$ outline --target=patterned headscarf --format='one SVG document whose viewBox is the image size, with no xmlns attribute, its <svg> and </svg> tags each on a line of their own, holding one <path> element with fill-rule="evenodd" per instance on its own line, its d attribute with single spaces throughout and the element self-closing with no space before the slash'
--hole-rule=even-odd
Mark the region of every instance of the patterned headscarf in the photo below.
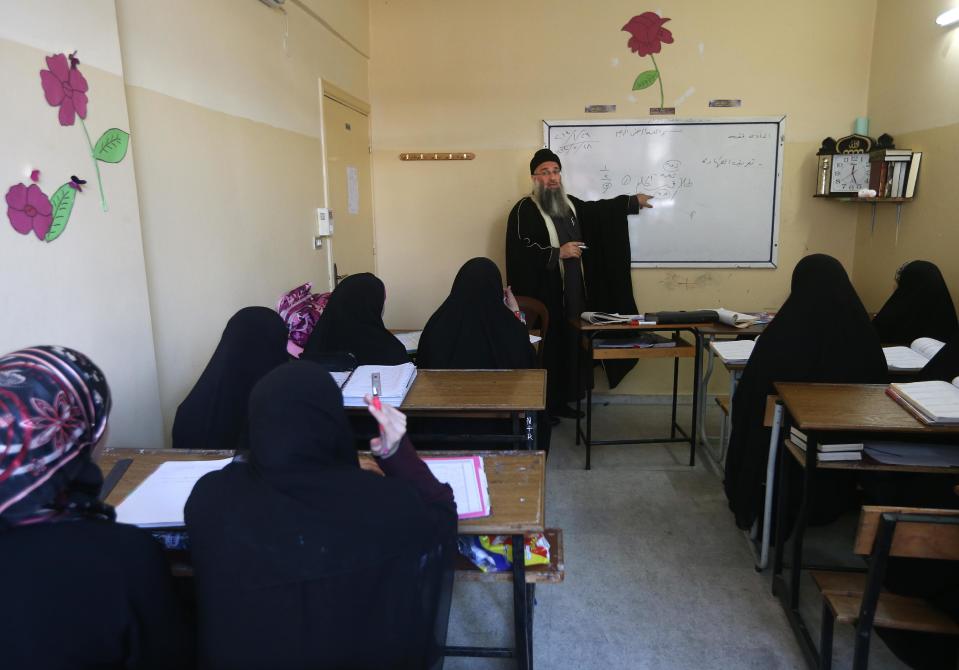
<svg viewBox="0 0 959 670">
<path fill-rule="evenodd" d="M 329 299 L 331 293 L 311 294 L 312 283 L 308 282 L 282 295 L 277 304 L 277 311 L 286 324 L 289 331 L 289 341 L 288 350 L 291 355 L 298 356 L 305 347 L 307 342 Z"/>
<path fill-rule="evenodd" d="M 90 459 L 91 451 L 103 435 L 111 405 L 110 391 L 102 371 L 80 352 L 57 346 L 39 346 L 17 351 L 0 357 L 0 521 L 0 525 L 19 525 L 43 520 L 67 510 L 93 510 L 109 515 L 109 510 L 96 502 L 99 471 Z M 82 481 L 86 489 L 74 496 L 70 489 Z"/>
</svg>

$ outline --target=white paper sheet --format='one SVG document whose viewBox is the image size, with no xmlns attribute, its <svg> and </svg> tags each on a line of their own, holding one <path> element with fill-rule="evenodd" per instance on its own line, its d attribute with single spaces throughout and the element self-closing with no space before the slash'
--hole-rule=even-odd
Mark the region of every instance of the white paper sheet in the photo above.
<svg viewBox="0 0 959 670">
<path fill-rule="evenodd" d="M 451 485 L 457 507 L 458 519 L 490 516 L 491 511 L 489 499 L 488 484 L 482 456 L 467 456 L 465 457 L 432 457 L 423 459 L 438 481 Z"/>
<path fill-rule="evenodd" d="M 233 461 L 232 457 L 227 459 L 194 461 L 169 461 L 162 464 L 137 487 L 116 509 L 118 522 L 131 524 L 143 527 L 180 527 L 184 525 L 184 506 L 196 482 L 207 473 L 219 470 Z"/>
</svg>

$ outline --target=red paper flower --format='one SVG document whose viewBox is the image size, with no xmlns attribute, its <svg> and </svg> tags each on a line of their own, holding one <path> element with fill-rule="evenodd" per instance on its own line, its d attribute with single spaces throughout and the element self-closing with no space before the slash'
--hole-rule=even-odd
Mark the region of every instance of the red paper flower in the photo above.
<svg viewBox="0 0 959 670">
<path fill-rule="evenodd" d="M 88 89 L 87 81 L 77 68 L 70 65 L 65 54 L 60 53 L 46 58 L 47 65 L 49 69 L 40 71 L 41 82 L 46 99 L 50 105 L 59 107 L 59 121 L 61 125 L 66 126 L 73 125 L 77 114 L 82 120 L 86 117 L 88 99 L 86 93 Z"/>
<path fill-rule="evenodd" d="M 51 227 L 52 221 L 52 206 L 49 199 L 36 184 L 27 185 L 21 184 L 12 185 L 6 195 L 6 201 L 8 206 L 7 215 L 12 227 L 19 233 L 26 235 L 32 230 L 40 240 L 44 240 Z"/>
<path fill-rule="evenodd" d="M 670 31 L 662 27 L 670 18 L 662 18 L 654 12 L 645 12 L 632 18 L 621 30 L 631 33 L 631 37 L 628 43 L 628 47 L 642 57 L 656 53 L 660 53 L 662 43 L 670 44 L 674 42 Z"/>
</svg>

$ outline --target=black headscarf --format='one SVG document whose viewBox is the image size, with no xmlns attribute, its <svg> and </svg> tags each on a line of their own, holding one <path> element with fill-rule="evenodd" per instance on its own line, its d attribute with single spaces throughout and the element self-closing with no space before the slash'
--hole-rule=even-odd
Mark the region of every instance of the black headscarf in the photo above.
<svg viewBox="0 0 959 670">
<path fill-rule="evenodd" d="M 99 469 L 91 460 L 91 451 L 104 434 L 111 405 L 110 391 L 102 371 L 81 352 L 58 346 L 38 346 L 17 351 L 0 357 L 0 528 L 40 522 L 73 515 L 80 515 L 114 519 L 113 509 L 97 501 L 102 479 Z"/>
<path fill-rule="evenodd" d="M 302 358 L 310 359 L 321 353 L 348 352 L 355 356 L 359 365 L 396 365 L 411 362 L 404 346 L 384 325 L 382 315 L 385 302 L 385 287 L 382 281 L 370 272 L 347 276 L 334 290 L 306 345 Z"/>
<path fill-rule="evenodd" d="M 276 667 L 417 667 L 405 659 L 422 651 L 424 635 L 428 635 L 418 603 L 421 558 L 438 534 L 433 516 L 410 483 L 361 470 L 339 390 L 323 367 L 308 361 L 292 361 L 267 374 L 250 394 L 250 462 L 234 463 L 199 480 L 184 509 L 195 570 L 200 619 L 201 659 L 208 667 L 241 668 Z"/>
<path fill-rule="evenodd" d="M 774 319 L 758 339 L 735 392 L 732 405 L 732 428 L 725 470 L 725 491 L 739 528 L 750 528 L 761 508 L 770 432 L 763 424 L 767 395 L 776 393 L 772 383 L 779 381 L 851 383 L 881 383 L 886 381 L 887 368 L 878 337 L 871 325 L 867 313 L 841 264 L 830 256 L 818 254 L 804 257 L 794 269 L 790 295 Z"/>
<path fill-rule="evenodd" d="M 472 259 L 462 266 L 454 281 L 449 296 L 428 321 L 420 338 L 417 359 L 417 367 L 439 369 L 520 369 L 534 367 L 534 353 L 525 327 L 504 304 L 502 279 L 499 269 L 491 259 L 479 257 Z"/>
<path fill-rule="evenodd" d="M 918 337 L 929 337 L 946 342 L 959 331 L 959 322 L 951 295 L 939 268 L 931 262 L 918 260 L 904 264 L 897 273 L 897 288 L 874 318 L 873 323 L 882 343 L 889 345 L 908 345 Z"/>
<path fill-rule="evenodd" d="M 193 388 L 177 409 L 172 431 L 173 447 L 185 449 L 220 449 L 231 450 L 245 445 L 247 406 L 250 391 L 256 382 L 268 372 L 289 359 L 286 348 L 288 331 L 281 317 L 273 310 L 263 307 L 248 307 L 240 310 L 228 322 L 213 356 Z"/>
</svg>

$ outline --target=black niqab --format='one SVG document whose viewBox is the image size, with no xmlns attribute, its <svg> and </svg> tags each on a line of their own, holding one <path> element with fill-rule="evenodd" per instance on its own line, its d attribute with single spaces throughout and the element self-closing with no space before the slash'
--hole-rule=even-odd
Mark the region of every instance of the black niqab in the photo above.
<svg viewBox="0 0 959 670">
<path fill-rule="evenodd" d="M 353 354 L 359 365 L 398 365 L 411 362 L 403 344 L 385 327 L 382 317 L 385 300 L 385 287 L 382 281 L 373 274 L 361 273 L 346 277 L 334 290 L 306 345 L 302 358 L 309 359 L 322 353 L 348 352 Z"/>
<path fill-rule="evenodd" d="M 273 310 L 263 307 L 247 307 L 237 312 L 228 322 L 211 359 L 193 388 L 177 409 L 172 431 L 173 447 L 185 449 L 215 449 L 232 450 L 245 445 L 247 406 L 250 390 L 263 375 L 289 359 L 286 348 L 288 331 L 281 317 Z"/>
<path fill-rule="evenodd" d="M 959 322 L 953 301 L 942 274 L 936 265 L 927 261 L 918 260 L 905 264 L 897 274 L 897 288 L 872 321 L 883 345 L 909 345 L 918 337 L 928 337 L 947 342 L 959 331 Z"/>
<path fill-rule="evenodd" d="M 439 532 L 435 517 L 410 483 L 361 470 L 338 388 L 323 368 L 309 361 L 293 361 L 273 371 L 258 383 L 250 397 L 250 462 L 234 463 L 199 480 L 185 509 L 196 578 L 200 621 L 201 663 L 210 668 L 252 668 L 271 667 L 352 668 L 417 667 L 429 632 L 421 600 L 421 561 Z"/>
<path fill-rule="evenodd" d="M 793 272 L 790 296 L 758 340 L 735 392 L 732 405 L 732 429 L 728 450 L 724 485 L 729 504 L 740 528 L 750 528 L 761 508 L 770 432 L 763 424 L 767 395 L 776 393 L 772 383 L 779 381 L 851 383 L 881 383 L 886 381 L 887 370 L 879 339 L 862 304 L 841 264 L 829 255 L 816 254 L 802 258 Z"/>
<path fill-rule="evenodd" d="M 457 274 L 448 297 L 428 321 L 420 338 L 417 359 L 417 367 L 437 369 L 521 369 L 535 367 L 534 354 L 525 325 L 517 319 L 504 304 L 502 278 L 499 270 L 493 261 L 487 258 L 477 257 L 465 263 Z"/>
</svg>

